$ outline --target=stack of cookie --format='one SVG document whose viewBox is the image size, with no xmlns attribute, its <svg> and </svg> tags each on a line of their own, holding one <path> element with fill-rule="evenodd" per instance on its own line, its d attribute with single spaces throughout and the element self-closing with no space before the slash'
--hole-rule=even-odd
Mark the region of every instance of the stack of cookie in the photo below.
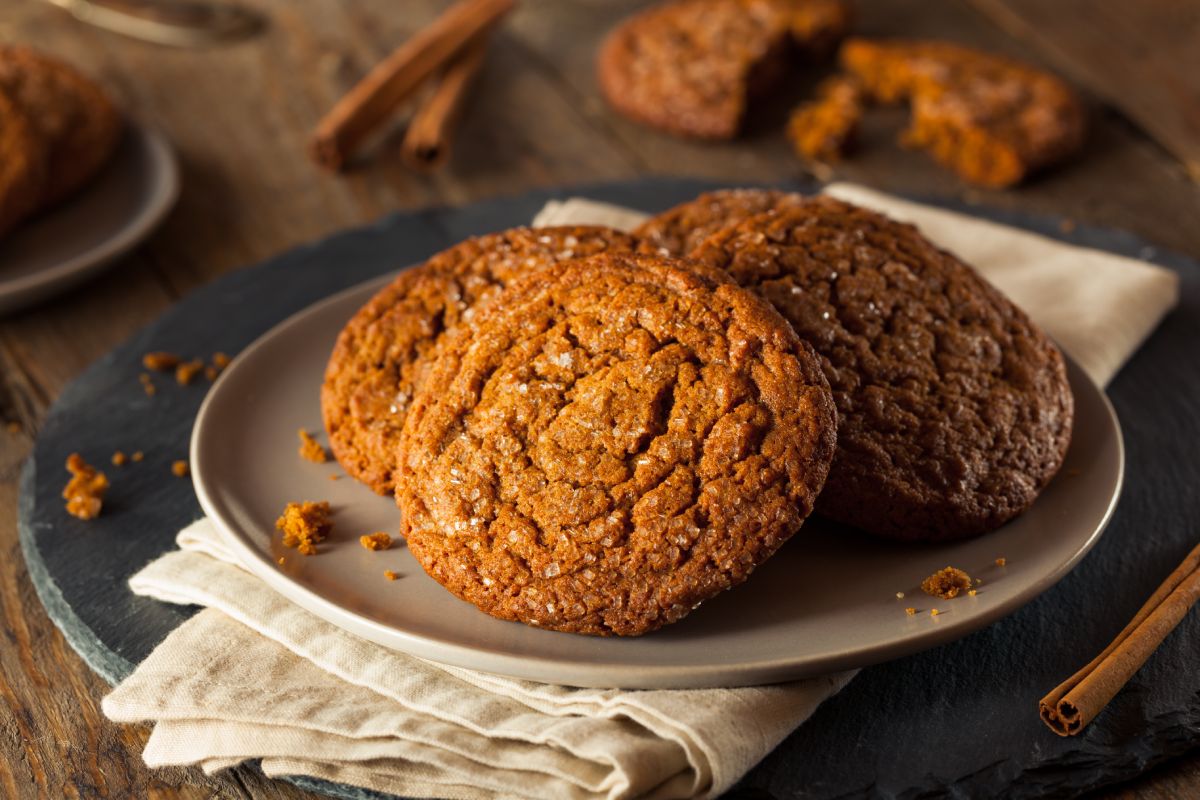
<svg viewBox="0 0 1200 800">
<path fill-rule="evenodd" d="M 653 218 L 631 235 L 600 227 L 517 229 L 465 241 L 401 275 L 358 312 L 339 336 L 323 385 L 322 407 L 334 454 L 351 475 L 399 502 L 407 546 L 428 574 L 462 599 L 497 617 L 577 633 L 639 635 L 679 619 L 704 600 L 743 581 L 793 535 L 812 511 L 882 536 L 908 540 L 944 540 L 991 531 L 1029 506 L 1061 465 L 1071 431 L 1072 403 L 1061 355 L 1029 319 L 962 262 L 925 241 L 915 229 L 836 200 L 745 190 L 709 194 Z"/>
<path fill-rule="evenodd" d="M 101 88 L 67 64 L 24 47 L 0 46 L 0 236 L 28 217 L 60 203 L 84 187 L 115 152 L 121 133 L 121 119 L 114 105 Z"/>
</svg>

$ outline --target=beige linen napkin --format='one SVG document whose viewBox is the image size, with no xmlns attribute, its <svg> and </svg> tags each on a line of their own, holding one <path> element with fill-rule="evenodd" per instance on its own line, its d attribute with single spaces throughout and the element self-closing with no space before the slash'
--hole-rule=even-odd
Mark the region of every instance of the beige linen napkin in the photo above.
<svg viewBox="0 0 1200 800">
<path fill-rule="evenodd" d="M 115 721 L 155 721 L 143 758 L 149 765 L 199 764 L 211 772 L 257 757 L 268 775 L 302 774 L 408 796 L 456 798 L 659 798 L 715 796 L 728 788 L 854 676 L 852 672 L 776 686 L 708 690 L 640 691 L 580 689 L 509 679 L 423 661 L 365 642 L 292 605 L 240 567 L 210 522 L 202 519 L 178 534 L 180 550 L 161 557 L 130 579 L 134 593 L 206 608 L 178 628 L 103 701 L 104 712 Z M 893 198 L 859 187 L 835 184 L 829 193 L 916 223 L 931 239 L 963 256 L 1029 312 L 1101 383 L 1106 383 L 1178 299 L 1177 279 L 1171 272 L 1141 262 L 1068 245 L 1011 228 Z M 644 217 L 630 210 L 573 198 L 549 204 L 534 221 L 539 225 L 597 223 L 629 228 Z"/>
</svg>

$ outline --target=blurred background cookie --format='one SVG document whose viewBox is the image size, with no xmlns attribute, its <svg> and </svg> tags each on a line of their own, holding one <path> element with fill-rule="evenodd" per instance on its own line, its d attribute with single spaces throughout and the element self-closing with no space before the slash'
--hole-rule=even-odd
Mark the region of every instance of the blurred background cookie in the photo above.
<svg viewBox="0 0 1200 800">
<path fill-rule="evenodd" d="M 38 136 L 32 123 L 22 108 L 12 100 L 8 93 L 0 89 L 0 236 L 36 208 L 45 185 L 46 149 L 44 140 Z"/>
<path fill-rule="evenodd" d="M 120 115 L 104 90 L 68 64 L 25 47 L 0 46 L 0 88 L 25 115 L 34 135 L 45 150 L 45 180 L 34 202 L 35 210 L 45 209 L 67 198 L 88 182 L 111 157 L 119 141 L 122 127 Z"/>
</svg>

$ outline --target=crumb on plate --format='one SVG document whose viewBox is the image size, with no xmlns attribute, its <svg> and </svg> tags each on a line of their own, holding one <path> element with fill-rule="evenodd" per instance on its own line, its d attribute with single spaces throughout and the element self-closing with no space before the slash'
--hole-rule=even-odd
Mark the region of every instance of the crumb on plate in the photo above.
<svg viewBox="0 0 1200 800">
<path fill-rule="evenodd" d="M 384 532 L 376 532 L 369 534 L 360 536 L 360 544 L 365 548 L 372 551 L 379 551 L 388 549 L 391 545 L 392 541 L 390 536 Z"/>
<path fill-rule="evenodd" d="M 312 555 L 317 553 L 316 545 L 325 539 L 333 527 L 329 519 L 331 508 L 327 501 L 306 501 L 298 503 L 288 503 L 283 513 L 276 521 L 276 528 L 282 532 L 284 546 L 296 548 L 303 555 Z"/>
<path fill-rule="evenodd" d="M 144 354 L 142 358 L 142 363 L 145 369 L 162 372 L 168 372 L 175 369 L 178 364 L 182 361 L 181 357 L 173 353 L 162 351 L 157 351 Z"/>
<path fill-rule="evenodd" d="M 386 570 L 384 573 L 385 578 L 390 581 L 395 581 L 399 576 L 399 574 L 391 570 Z"/>
<path fill-rule="evenodd" d="M 181 363 L 175 368 L 175 376 L 177 383 L 183 386 L 190 385 L 198 374 L 203 370 L 204 366 L 203 362 L 199 360 L 192 360 L 187 362 Z"/>
<path fill-rule="evenodd" d="M 996 566 L 1001 567 L 1005 567 L 1007 563 L 1006 558 L 1002 557 L 998 557 L 994 562 Z"/>
<path fill-rule="evenodd" d="M 969 589 L 971 585 L 971 578 L 967 573 L 960 569 L 949 566 L 931 575 L 922 582 L 921 589 L 927 594 L 944 599 L 951 599 L 955 597 L 962 591 Z"/>
<path fill-rule="evenodd" d="M 111 459 L 111 463 L 115 466 L 123 466 L 128 462 L 128 458 L 123 451 L 118 450 L 113 453 Z"/>
<path fill-rule="evenodd" d="M 328 454 L 324 447 L 311 436 L 304 428 L 298 429 L 298 435 L 301 443 L 299 449 L 300 456 L 305 459 L 315 463 L 325 463 L 328 459 Z"/>
</svg>

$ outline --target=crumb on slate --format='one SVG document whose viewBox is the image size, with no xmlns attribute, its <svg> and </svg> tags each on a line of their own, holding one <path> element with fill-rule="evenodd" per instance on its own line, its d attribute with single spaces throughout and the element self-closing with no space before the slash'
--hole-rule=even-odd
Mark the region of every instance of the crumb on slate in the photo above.
<svg viewBox="0 0 1200 800">
<path fill-rule="evenodd" d="M 328 455 L 324 447 L 311 436 L 304 428 L 298 429 L 298 435 L 301 443 L 299 449 L 300 456 L 305 459 L 315 463 L 325 463 L 328 459 Z"/>
<path fill-rule="evenodd" d="M 331 508 L 327 501 L 306 501 L 298 503 L 288 503 L 282 515 L 276 520 L 275 527 L 283 533 L 283 546 L 295 548 L 304 555 L 312 555 L 318 553 L 316 545 L 325 539 L 333 527 L 329 519 Z"/>
<path fill-rule="evenodd" d="M 128 462 L 128 458 L 123 451 L 118 450 L 113 453 L 111 459 L 111 463 L 115 466 L 123 466 Z"/>
<path fill-rule="evenodd" d="M 175 370 L 175 377 L 178 384 L 185 386 L 190 385 L 198 374 L 204 369 L 204 365 L 202 361 L 198 360 L 192 360 L 178 365 Z"/>
<path fill-rule="evenodd" d="M 154 396 L 156 393 L 156 388 L 152 381 L 151 376 L 147 373 L 139 373 L 139 380 L 142 386 L 143 390 L 147 396 Z"/>
<path fill-rule="evenodd" d="M 71 453 L 66 462 L 66 468 L 73 475 L 61 494 L 66 501 L 66 511 L 79 519 L 88 520 L 93 519 L 100 514 L 104 493 L 109 487 L 109 483 L 104 473 L 87 464 L 78 453 Z"/>
<path fill-rule="evenodd" d="M 360 544 L 365 548 L 372 551 L 379 551 L 388 549 L 391 545 L 392 541 L 390 536 L 383 531 L 360 536 Z"/>
<path fill-rule="evenodd" d="M 138 450 L 133 453 L 130 457 L 131 461 L 136 463 L 140 462 L 144 459 L 144 455 L 143 451 Z"/>
<path fill-rule="evenodd" d="M 971 578 L 967 573 L 960 569 L 948 566 L 925 579 L 921 585 L 921 589 L 927 594 L 944 599 L 951 599 L 955 597 L 962 591 L 969 589 L 971 585 Z"/>
<path fill-rule="evenodd" d="M 181 357 L 173 353 L 163 351 L 147 352 L 142 358 L 142 363 L 145 369 L 162 372 L 168 372 L 175 369 L 178 364 L 182 361 Z"/>
<path fill-rule="evenodd" d="M 172 463 L 171 470 L 176 477 L 186 477 L 189 473 L 189 466 L 187 461 L 183 460 L 177 460 Z"/>
</svg>

